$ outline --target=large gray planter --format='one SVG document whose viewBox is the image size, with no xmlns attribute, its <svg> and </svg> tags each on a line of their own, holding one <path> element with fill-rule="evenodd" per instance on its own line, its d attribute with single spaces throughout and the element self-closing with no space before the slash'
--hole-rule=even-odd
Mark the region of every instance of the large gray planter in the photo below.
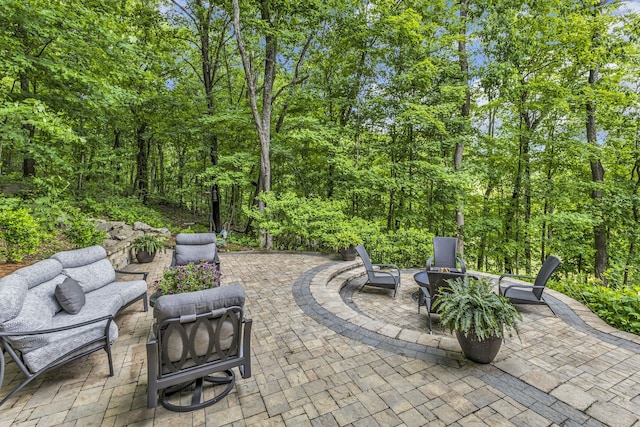
<svg viewBox="0 0 640 427">
<path fill-rule="evenodd" d="M 495 337 L 491 337 L 479 342 L 475 334 L 465 335 L 456 330 L 455 332 L 459 343 L 466 358 L 477 363 L 487 364 L 493 361 L 500 349 L 502 342 L 502 338 Z"/>
</svg>

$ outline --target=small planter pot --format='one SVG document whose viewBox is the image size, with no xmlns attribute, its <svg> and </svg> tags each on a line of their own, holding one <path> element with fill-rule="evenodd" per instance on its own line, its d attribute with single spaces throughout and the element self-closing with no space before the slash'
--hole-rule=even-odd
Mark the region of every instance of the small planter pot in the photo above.
<svg viewBox="0 0 640 427">
<path fill-rule="evenodd" d="M 468 336 L 465 335 L 456 330 L 455 333 L 459 343 L 466 358 L 477 363 L 488 364 L 494 360 L 498 353 L 502 343 L 502 338 L 495 337 L 491 337 L 479 342 L 475 334 Z"/>
<path fill-rule="evenodd" d="M 343 248 L 338 251 L 341 255 L 343 260 L 346 261 L 351 261 L 355 260 L 357 252 L 354 246 L 352 245 L 347 248 Z"/>
<path fill-rule="evenodd" d="M 136 252 L 136 258 L 139 264 L 140 263 L 149 263 L 153 261 L 156 255 L 156 252 L 149 253 L 149 252 L 142 250 L 140 250 Z"/>
</svg>

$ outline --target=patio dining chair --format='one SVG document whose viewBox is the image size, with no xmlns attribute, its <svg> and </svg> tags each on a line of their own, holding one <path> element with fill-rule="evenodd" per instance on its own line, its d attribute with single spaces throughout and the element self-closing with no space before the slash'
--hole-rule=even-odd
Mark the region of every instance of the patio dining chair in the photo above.
<svg viewBox="0 0 640 427">
<path fill-rule="evenodd" d="M 535 277 L 515 274 L 505 274 L 501 275 L 498 281 L 500 295 L 507 297 L 514 304 L 523 304 L 546 305 L 555 316 L 555 313 L 543 298 L 543 292 L 549 279 L 553 273 L 561 265 L 561 261 L 557 256 L 549 255 L 546 259 Z M 506 278 L 531 279 L 535 279 L 533 285 L 529 284 L 501 284 L 502 280 Z"/>
<path fill-rule="evenodd" d="M 365 285 L 395 290 L 394 291 L 394 299 L 400 284 L 400 268 L 394 264 L 373 264 L 366 250 L 363 245 L 358 245 L 356 249 L 364 264 L 367 275 L 367 281 L 361 286 L 360 291 Z"/>
<path fill-rule="evenodd" d="M 432 241 L 434 250 L 434 255 L 428 258 L 426 262 L 426 270 L 450 269 L 448 271 L 466 273 L 466 266 L 463 260 L 459 257 L 456 254 L 458 239 L 454 237 L 433 237 Z"/>
</svg>

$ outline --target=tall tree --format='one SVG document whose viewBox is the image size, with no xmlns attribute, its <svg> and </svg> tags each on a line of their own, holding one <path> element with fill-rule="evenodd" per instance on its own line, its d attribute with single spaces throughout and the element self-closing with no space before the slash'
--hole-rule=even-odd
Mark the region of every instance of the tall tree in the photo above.
<svg viewBox="0 0 640 427">
<path fill-rule="evenodd" d="M 597 101 L 590 96 L 586 101 L 586 132 L 587 144 L 591 147 L 592 153 L 589 160 L 593 185 L 591 196 L 594 201 L 598 218 L 594 227 L 594 243 L 596 252 L 594 264 L 594 270 L 596 277 L 606 284 L 606 278 L 604 274 L 607 268 L 607 248 L 606 225 L 605 219 L 602 213 L 603 185 L 605 172 L 599 153 L 600 149 L 598 142 L 597 129 Z M 599 50 L 601 42 L 601 36 L 597 18 L 601 11 L 602 2 L 598 0 L 593 4 L 594 27 L 591 38 L 593 50 Z M 598 82 L 601 63 L 596 54 L 588 72 L 589 93 L 594 93 Z"/>
</svg>

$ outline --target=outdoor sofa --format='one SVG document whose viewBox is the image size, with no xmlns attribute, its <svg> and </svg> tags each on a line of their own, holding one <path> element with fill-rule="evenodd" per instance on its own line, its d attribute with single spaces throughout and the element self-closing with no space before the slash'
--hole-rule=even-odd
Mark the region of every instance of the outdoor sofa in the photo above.
<svg viewBox="0 0 640 427">
<path fill-rule="evenodd" d="M 146 273 L 117 272 L 106 256 L 106 250 L 99 245 L 82 249 L 60 252 L 50 258 L 20 269 L 0 280 L 0 388 L 4 378 L 4 352 L 8 353 L 26 377 L 0 402 L 0 406 L 32 380 L 45 372 L 102 349 L 107 353 L 110 375 L 114 375 L 110 345 L 118 336 L 118 328 L 113 319 L 121 310 L 139 300 L 143 300 L 143 307 L 147 312 L 147 292 Z M 142 274 L 141 280 L 118 281 L 115 273 L 132 274 Z"/>
</svg>

